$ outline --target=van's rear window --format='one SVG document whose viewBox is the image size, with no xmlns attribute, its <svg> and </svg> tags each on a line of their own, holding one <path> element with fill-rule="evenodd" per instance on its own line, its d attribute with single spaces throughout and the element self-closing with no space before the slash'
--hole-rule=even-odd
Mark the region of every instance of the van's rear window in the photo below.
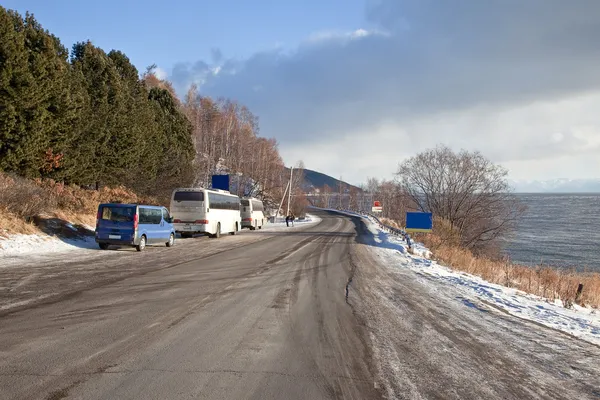
<svg viewBox="0 0 600 400">
<path fill-rule="evenodd" d="M 176 192 L 174 196 L 174 200 L 177 201 L 204 201 L 204 199 L 203 192 L 186 191 L 182 191 L 180 192 Z"/>
<path fill-rule="evenodd" d="M 123 207 L 107 206 L 103 206 L 101 212 L 101 220 L 108 220 L 118 222 L 132 222 L 134 218 L 136 211 L 135 207 Z"/>
<path fill-rule="evenodd" d="M 249 200 L 241 200 L 242 207 L 243 206 L 249 206 L 250 204 L 249 205 Z"/>
</svg>

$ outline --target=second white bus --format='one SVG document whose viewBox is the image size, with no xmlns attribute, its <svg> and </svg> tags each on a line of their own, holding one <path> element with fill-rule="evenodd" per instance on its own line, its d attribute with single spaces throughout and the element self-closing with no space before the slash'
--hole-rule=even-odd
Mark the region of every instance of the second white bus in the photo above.
<svg viewBox="0 0 600 400">
<path fill-rule="evenodd" d="M 240 198 L 227 191 L 214 189 L 196 188 L 178 188 L 173 191 L 171 199 L 170 209 L 171 215 L 174 219 L 174 230 L 183 237 L 191 237 L 195 234 L 202 234 L 217 238 L 226 232 L 234 236 L 241 228 Z"/>
<path fill-rule="evenodd" d="M 255 198 L 241 199 L 241 210 L 242 228 L 246 227 L 251 230 L 260 229 L 263 227 L 265 221 L 264 208 L 263 202 Z"/>
</svg>

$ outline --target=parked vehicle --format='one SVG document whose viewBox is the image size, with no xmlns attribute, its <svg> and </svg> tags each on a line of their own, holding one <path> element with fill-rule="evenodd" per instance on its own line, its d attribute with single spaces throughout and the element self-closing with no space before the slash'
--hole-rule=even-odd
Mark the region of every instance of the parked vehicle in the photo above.
<svg viewBox="0 0 600 400">
<path fill-rule="evenodd" d="M 214 238 L 219 238 L 224 232 L 234 235 L 241 229 L 240 198 L 227 191 L 215 189 L 195 188 L 178 188 L 173 191 L 170 208 L 174 219 L 174 229 L 184 237 L 191 237 L 196 233 L 207 235 Z"/>
<path fill-rule="evenodd" d="M 264 207 L 263 203 L 261 200 L 254 198 L 241 199 L 241 212 L 242 228 L 246 227 L 250 229 L 250 230 L 261 229 L 265 222 Z"/>
<path fill-rule="evenodd" d="M 111 245 L 124 246 L 134 246 L 138 251 L 142 251 L 147 245 L 164 244 L 168 247 L 174 246 L 175 232 L 173 225 L 173 219 L 166 208 L 161 206 L 142 205 L 134 204 L 107 203 L 98 205 L 95 233 L 95 240 L 104 251 Z"/>
</svg>

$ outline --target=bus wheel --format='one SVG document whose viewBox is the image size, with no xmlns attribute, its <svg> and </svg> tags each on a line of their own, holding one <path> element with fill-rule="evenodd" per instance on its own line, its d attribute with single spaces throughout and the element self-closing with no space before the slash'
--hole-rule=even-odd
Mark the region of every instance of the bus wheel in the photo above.
<svg viewBox="0 0 600 400">
<path fill-rule="evenodd" d="M 232 232 L 229 233 L 232 235 L 236 235 L 238 231 L 238 224 L 236 221 L 235 226 L 235 230 Z"/>
</svg>

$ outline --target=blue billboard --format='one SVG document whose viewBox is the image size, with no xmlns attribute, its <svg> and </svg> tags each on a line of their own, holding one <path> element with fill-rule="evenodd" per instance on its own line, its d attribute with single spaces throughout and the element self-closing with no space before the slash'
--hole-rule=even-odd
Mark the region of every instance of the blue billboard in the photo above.
<svg viewBox="0 0 600 400">
<path fill-rule="evenodd" d="M 212 175 L 212 188 L 215 189 L 219 189 L 227 191 L 231 190 L 230 189 L 230 176 L 228 175 Z"/>
<path fill-rule="evenodd" d="M 405 232 L 432 232 L 432 213 L 418 212 L 406 212 L 406 225 Z"/>
</svg>

